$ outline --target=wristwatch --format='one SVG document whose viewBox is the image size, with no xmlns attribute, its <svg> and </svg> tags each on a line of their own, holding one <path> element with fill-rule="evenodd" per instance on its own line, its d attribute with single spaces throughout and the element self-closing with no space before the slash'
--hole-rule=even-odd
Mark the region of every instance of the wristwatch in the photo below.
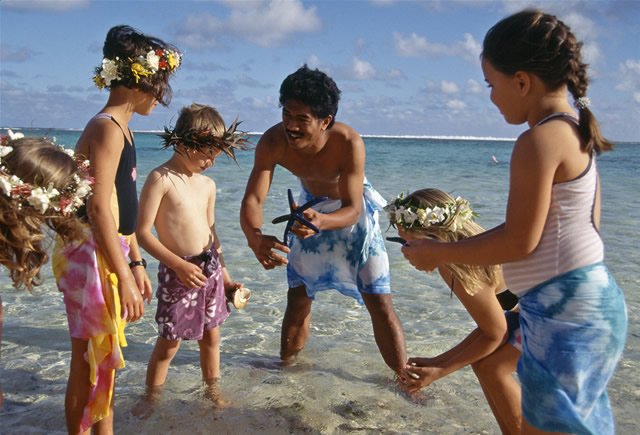
<svg viewBox="0 0 640 435">
<path fill-rule="evenodd" d="M 138 261 L 132 261 L 129 263 L 129 267 L 132 268 L 137 266 L 141 266 L 146 269 L 147 265 L 147 263 L 145 259 L 144 258 Z"/>
</svg>

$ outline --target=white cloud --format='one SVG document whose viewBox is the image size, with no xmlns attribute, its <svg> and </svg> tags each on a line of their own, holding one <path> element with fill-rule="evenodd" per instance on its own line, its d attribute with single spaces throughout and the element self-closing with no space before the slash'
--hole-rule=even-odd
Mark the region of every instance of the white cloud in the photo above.
<svg viewBox="0 0 640 435">
<path fill-rule="evenodd" d="M 434 43 L 429 42 L 426 37 L 417 35 L 416 33 L 412 33 L 408 38 L 403 38 L 401 34 L 397 32 L 393 32 L 395 48 L 397 54 L 402 57 L 417 57 L 438 56 L 446 54 L 447 47 L 442 44 Z"/>
<path fill-rule="evenodd" d="M 308 58 L 306 62 L 309 67 L 309 68 L 316 69 L 314 68 L 319 68 L 321 64 L 321 62 L 318 56 L 314 54 Z"/>
<path fill-rule="evenodd" d="M 224 25 L 217 17 L 206 14 L 190 14 L 181 23 L 177 25 L 177 38 L 179 42 L 186 46 L 196 49 L 207 49 L 216 48 L 223 46 L 217 37 L 222 33 Z"/>
<path fill-rule="evenodd" d="M 90 0 L 15 0 L 2 0 L 2 6 L 17 9 L 60 11 L 64 11 L 79 8 L 85 8 L 90 6 Z"/>
<path fill-rule="evenodd" d="M 435 43 L 429 42 L 426 37 L 413 33 L 409 37 L 405 38 L 399 32 L 393 32 L 394 43 L 397 56 L 405 57 L 428 57 L 451 56 L 459 56 L 470 62 L 477 62 L 481 51 L 481 44 L 472 37 L 471 33 L 465 33 L 463 41 L 457 41 L 450 44 Z"/>
<path fill-rule="evenodd" d="M 475 80 L 471 79 L 469 79 L 466 84 L 465 90 L 468 94 L 479 95 L 477 94 L 482 94 L 484 92 L 484 88 L 480 83 Z"/>
<path fill-rule="evenodd" d="M 455 99 L 453 100 L 449 100 L 446 104 L 447 107 L 453 110 L 464 110 L 467 106 L 464 102 L 460 100 Z"/>
<path fill-rule="evenodd" d="M 321 29 L 322 25 L 321 20 L 317 17 L 315 5 L 306 9 L 300 0 L 273 0 L 269 2 L 258 2 L 230 1 L 220 1 L 230 9 L 230 15 L 224 20 L 206 13 L 188 16 L 178 27 L 178 40 L 189 47 L 198 49 L 218 47 L 222 45 L 219 40 L 221 36 L 231 36 L 267 48 L 275 47 L 290 39 L 294 34 L 315 32 Z"/>
<path fill-rule="evenodd" d="M 459 92 L 459 88 L 456 83 L 447 81 L 446 80 L 442 80 L 440 86 L 441 91 L 446 94 L 452 94 L 457 93 Z"/>
<path fill-rule="evenodd" d="M 366 61 L 360 59 L 356 57 L 353 57 L 351 65 L 351 69 L 352 77 L 356 80 L 368 80 L 376 78 L 376 71 L 372 64 Z"/>
<path fill-rule="evenodd" d="M 617 76 L 618 76 L 618 83 L 615 88 L 616 90 L 624 92 L 630 93 L 635 101 L 640 104 L 640 60 L 627 59 L 624 63 L 619 65 Z"/>
<path fill-rule="evenodd" d="M 402 71 L 398 69 L 393 69 L 383 73 L 383 79 L 388 80 L 401 80 L 406 79 L 406 76 L 403 71 Z"/>
<path fill-rule="evenodd" d="M 29 48 L 25 47 L 18 47 L 13 49 L 6 44 L 0 42 L 0 60 L 4 62 L 13 62 L 20 63 L 29 60 L 34 56 L 35 52 Z"/>
<path fill-rule="evenodd" d="M 271 47 L 276 46 L 285 41 L 293 34 L 315 32 L 321 28 L 321 20 L 317 17 L 315 5 L 306 9 L 300 0 L 273 0 L 268 3 L 241 2 L 226 2 L 231 8 L 231 14 L 228 21 L 227 30 L 239 38 L 243 38 L 263 47 Z M 250 3 L 253 7 L 247 7 L 246 3 Z"/>
</svg>

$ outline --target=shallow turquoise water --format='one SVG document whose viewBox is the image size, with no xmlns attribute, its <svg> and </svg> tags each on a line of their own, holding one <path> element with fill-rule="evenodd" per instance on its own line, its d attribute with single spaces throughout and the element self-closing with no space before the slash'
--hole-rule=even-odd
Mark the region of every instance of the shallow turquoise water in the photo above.
<svg viewBox="0 0 640 435">
<path fill-rule="evenodd" d="M 231 276 L 254 291 L 248 307 L 234 312 L 221 328 L 222 389 L 232 401 L 231 409 L 213 412 L 201 395 L 197 343 L 185 342 L 174 360 L 158 412 L 142 423 L 129 414 L 143 388 L 146 366 L 156 335 L 154 300 L 141 321 L 127 327 L 126 368 L 119 372 L 116 384 L 116 433 L 438 433 L 495 433 L 499 431 L 472 372 L 468 367 L 433 384 L 417 400 L 411 400 L 396 387 L 375 345 L 367 310 L 336 292 L 321 293 L 313 304 L 311 336 L 296 367 L 277 368 L 280 326 L 287 296 L 285 269 L 265 271 L 258 265 L 242 234 L 238 219 L 240 202 L 253 161 L 253 152 L 238 153 L 238 165 L 221 157 L 207 174 L 217 181 L 216 227 Z M 43 272 L 47 279 L 34 295 L 14 291 L 5 272 L 0 277 L 0 291 L 5 309 L 0 374 L 5 400 L 0 416 L 0 433 L 65 433 L 63 406 L 70 352 L 64 307 L 48 266 Z M 501 223 L 504 216 L 512 141 L 399 138 L 365 138 L 367 149 L 366 176 L 385 198 L 424 187 L 436 187 L 468 199 L 479 214 L 479 223 L 488 228 Z M 637 408 L 640 397 L 639 256 L 640 207 L 639 144 L 619 144 L 615 151 L 598 157 L 602 183 L 603 207 L 601 230 L 606 245 L 606 262 L 626 295 L 629 312 L 629 332 L 626 353 L 609 389 L 620 434 L 637 433 Z M 471 318 L 438 278 L 415 271 L 401 255 L 398 245 L 389 244 L 394 304 L 404 326 L 410 356 L 433 356 L 456 344 L 475 326 Z M 287 210 L 286 188 L 298 188 L 297 179 L 279 168 L 265 206 L 265 232 L 280 236 L 284 227 L 271 225 L 270 220 Z M 160 151 L 158 137 L 150 133 L 137 133 L 138 185 L 140 189 L 148 172 L 170 157 L 170 151 Z M 80 132 L 51 131 L 59 143 L 73 146 Z M 149 274 L 155 286 L 157 262 L 145 255 L 149 261 Z M 384 231 L 387 226 L 386 217 L 380 217 Z M 26 134 L 42 135 L 41 131 Z"/>
</svg>

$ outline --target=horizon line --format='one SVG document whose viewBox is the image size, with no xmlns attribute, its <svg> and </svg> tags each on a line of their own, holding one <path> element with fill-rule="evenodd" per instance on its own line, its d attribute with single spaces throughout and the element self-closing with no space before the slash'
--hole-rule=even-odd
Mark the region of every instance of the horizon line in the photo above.
<svg viewBox="0 0 640 435">
<path fill-rule="evenodd" d="M 481 136 L 459 136 L 437 135 L 399 135 L 377 134 L 359 134 L 363 138 L 375 138 L 398 139 L 424 139 L 447 140 L 471 140 L 494 141 L 515 141 L 516 138 Z M 0 127 L 0 129 L 7 130 L 11 129 L 16 131 L 21 130 L 50 130 L 65 131 L 80 132 L 84 130 L 83 128 L 57 128 L 35 127 Z M 135 133 L 147 133 L 151 134 L 158 133 L 162 133 L 162 130 L 131 130 Z M 260 136 L 264 134 L 264 132 L 249 131 L 251 132 L 246 132 L 247 135 Z"/>
</svg>

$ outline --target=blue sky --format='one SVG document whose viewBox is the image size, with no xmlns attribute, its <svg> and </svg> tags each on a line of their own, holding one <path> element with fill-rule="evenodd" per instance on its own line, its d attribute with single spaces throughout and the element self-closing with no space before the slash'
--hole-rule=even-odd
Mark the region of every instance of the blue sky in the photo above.
<svg viewBox="0 0 640 435">
<path fill-rule="evenodd" d="M 561 1 L 477 0 L 326 0 L 322 1 L 288 0 L 256 1 L 251 0 L 189 1 L 165 0 L 0 0 L 0 127 L 31 127 L 82 128 L 89 118 L 102 108 L 109 94 L 94 87 L 91 79 L 94 68 L 101 63 L 101 49 L 106 33 L 112 25 L 126 24 L 176 45 L 184 54 L 182 67 L 172 84 L 175 96 L 169 108 L 158 107 L 149 117 L 135 116 L 130 125 L 133 130 L 158 130 L 175 122 L 177 110 L 193 101 L 216 106 L 229 124 L 238 114 L 246 130 L 263 131 L 281 119 L 277 93 L 282 80 L 305 62 L 330 74 L 343 92 L 337 119 L 353 126 L 362 135 L 388 135 L 516 137 L 525 126 L 508 126 L 490 100 L 478 60 L 484 33 L 502 17 L 528 6 L 543 8 L 568 23 L 583 42 L 592 81 L 588 94 L 605 136 L 616 141 L 640 141 L 640 30 L 640 0 L 565 0 Z"/>
</svg>

